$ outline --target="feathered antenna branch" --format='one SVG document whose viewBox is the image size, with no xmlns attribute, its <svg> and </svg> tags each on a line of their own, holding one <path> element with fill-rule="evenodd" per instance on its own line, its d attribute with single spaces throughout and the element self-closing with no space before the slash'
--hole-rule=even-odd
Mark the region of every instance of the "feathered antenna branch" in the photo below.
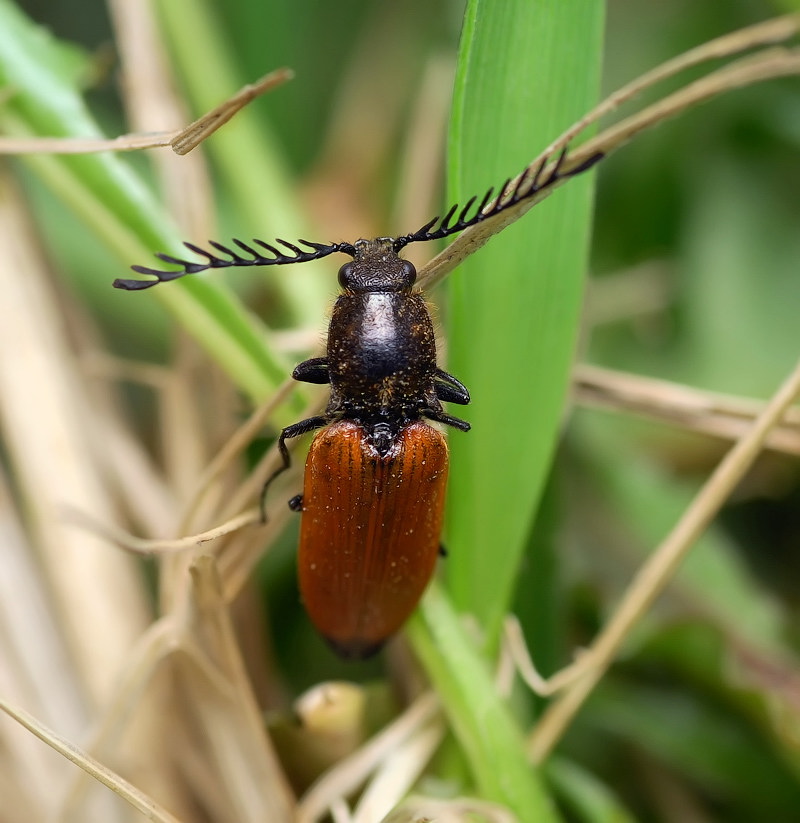
<svg viewBox="0 0 800 823">
<path fill-rule="evenodd" d="M 265 256 L 255 247 L 237 239 L 233 239 L 234 248 L 210 240 L 208 244 L 224 257 L 187 242 L 183 244 L 206 262 L 195 262 L 157 252 L 156 257 L 170 265 L 179 266 L 174 270 L 162 270 L 136 265 L 130 267 L 139 274 L 154 276 L 155 280 L 118 279 L 113 282 L 114 287 L 127 290 L 141 290 L 191 274 L 217 268 L 280 265 L 308 262 L 339 252 L 355 257 L 355 247 L 350 243 L 322 244 L 300 239 L 299 244 L 308 247 L 309 251 L 282 239 L 274 241 L 289 250 L 290 255 L 271 244 L 255 238 L 251 243 L 268 252 L 270 256 Z M 563 170 L 567 152 L 566 147 L 559 155 L 551 169 L 545 172 L 550 157 L 544 157 L 537 166 L 526 169 L 509 192 L 505 192 L 513 178 L 508 179 L 500 188 L 498 196 L 492 204 L 494 188 L 490 188 L 473 210 L 478 197 L 472 197 L 462 209 L 456 204 L 441 218 L 437 216 L 415 232 L 393 240 L 393 247 L 397 252 L 410 243 L 441 239 L 475 225 L 500 213 L 569 177 L 577 175 L 589 169 L 603 157 L 602 153 L 594 154 L 584 162 L 567 171 Z M 239 252 L 243 252 L 250 257 L 243 257 Z"/>
<path fill-rule="evenodd" d="M 545 175 L 545 168 L 550 157 L 543 158 L 537 166 L 528 168 L 519 178 L 511 191 L 506 194 L 506 189 L 513 179 L 507 179 L 499 189 L 499 194 L 494 203 L 487 209 L 495 190 L 491 187 L 483 197 L 471 216 L 469 216 L 477 199 L 473 196 L 460 211 L 455 222 L 451 222 L 459 209 L 458 204 L 452 206 L 443 218 L 437 217 L 427 223 L 415 232 L 395 239 L 394 248 L 398 251 L 410 243 L 440 239 L 464 230 L 498 214 L 564 179 L 577 175 L 591 168 L 603 157 L 603 153 L 597 153 L 579 165 L 564 172 L 563 166 L 567 153 L 566 147 L 560 153 L 552 169 Z M 438 222 L 439 228 L 432 230 Z"/>
<path fill-rule="evenodd" d="M 140 274 L 156 276 L 156 280 L 118 279 L 113 282 L 113 287 L 128 290 L 139 290 L 149 288 L 159 283 L 172 281 L 181 277 L 210 269 L 233 267 L 281 265 L 306 262 L 322 258 L 334 253 L 341 252 L 354 256 L 355 250 L 351 243 L 322 244 L 300 239 L 298 243 L 308 247 L 311 251 L 303 250 L 293 243 L 280 239 L 275 241 L 291 251 L 288 255 L 272 244 L 256 239 L 251 241 L 257 246 L 268 251 L 270 256 L 265 256 L 254 247 L 238 239 L 232 239 L 237 249 L 210 240 L 208 244 L 226 257 L 221 257 L 187 241 L 183 244 L 193 253 L 204 258 L 207 262 L 199 263 L 174 257 L 163 253 L 157 253 L 156 257 L 166 263 L 181 267 L 176 270 L 160 270 L 137 265 L 131 266 L 132 270 Z M 251 257 L 243 257 L 238 251 L 246 252 Z"/>
</svg>

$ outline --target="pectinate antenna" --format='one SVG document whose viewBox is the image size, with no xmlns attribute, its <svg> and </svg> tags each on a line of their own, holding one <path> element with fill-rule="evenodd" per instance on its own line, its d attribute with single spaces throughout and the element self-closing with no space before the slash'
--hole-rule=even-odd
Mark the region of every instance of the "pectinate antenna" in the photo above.
<svg viewBox="0 0 800 823">
<path fill-rule="evenodd" d="M 591 168 L 604 156 L 601 152 L 593 155 L 583 163 L 565 172 L 563 167 L 567 152 L 566 147 L 560 153 L 552 169 L 545 174 L 545 168 L 551 157 L 544 157 L 537 166 L 526 169 L 510 192 L 505 193 L 510 181 L 510 177 L 499 189 L 499 195 L 493 205 L 487 209 L 495 191 L 491 187 L 476 206 L 477 197 L 473 197 L 459 210 L 458 204 L 451 207 L 443 217 L 437 216 L 415 232 L 395 239 L 394 246 L 396 252 L 410 243 L 440 239 L 459 232 L 497 215 L 564 179 L 578 175 Z"/>
<path fill-rule="evenodd" d="M 297 245 L 281 239 L 274 241 L 290 251 L 290 254 L 269 243 L 256 239 L 250 245 L 238 239 L 232 239 L 236 249 L 210 240 L 209 245 L 223 256 L 218 255 L 188 242 L 183 243 L 193 253 L 203 258 L 206 262 L 194 262 L 158 252 L 155 256 L 167 264 L 181 267 L 174 270 L 162 270 L 136 265 L 131 266 L 132 270 L 140 274 L 155 276 L 154 280 L 118 279 L 113 282 L 113 287 L 128 290 L 141 290 L 188 275 L 211 269 L 234 267 L 283 265 L 308 262 L 339 252 L 354 256 L 356 248 L 350 243 L 323 244 L 305 240 L 296 241 L 311 250 L 302 249 Z M 268 251 L 267 256 L 253 246 Z M 249 257 L 244 257 L 240 252 L 244 252 Z"/>
<path fill-rule="evenodd" d="M 234 238 L 232 243 L 235 248 L 212 241 L 208 243 L 217 253 L 209 251 L 189 242 L 184 243 L 187 249 L 204 260 L 200 262 L 179 258 L 163 253 L 157 253 L 156 258 L 178 269 L 163 270 L 136 265 L 130 267 L 134 272 L 156 278 L 151 280 L 117 279 L 113 284 L 116 288 L 128 290 L 142 290 L 192 274 L 212 269 L 237 267 L 284 265 L 307 262 L 340 252 L 355 257 L 355 246 L 347 242 L 323 244 L 305 240 L 296 241 L 300 246 L 281 239 L 274 241 L 290 253 L 270 243 L 254 238 L 252 245 Z M 490 205 L 495 189 L 491 187 L 476 206 L 477 197 L 470 198 L 460 210 L 458 205 L 452 206 L 443 217 L 437 216 L 413 233 L 396 238 L 391 242 L 396 253 L 410 243 L 440 239 L 459 232 L 497 215 L 565 179 L 580 174 L 589 169 L 603 157 L 602 153 L 595 154 L 581 164 L 566 171 L 562 170 L 567 153 L 566 147 L 558 156 L 552 168 L 546 172 L 546 167 L 550 157 L 544 157 L 537 166 L 528 168 L 519 178 L 510 192 L 506 191 L 512 179 L 506 180 L 499 190 L 499 195 L 494 203 Z"/>
</svg>

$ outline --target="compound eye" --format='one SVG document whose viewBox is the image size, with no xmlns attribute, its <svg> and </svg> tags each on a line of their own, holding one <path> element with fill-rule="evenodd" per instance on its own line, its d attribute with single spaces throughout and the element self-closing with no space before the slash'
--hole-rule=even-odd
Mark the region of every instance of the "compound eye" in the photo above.
<svg viewBox="0 0 800 823">
<path fill-rule="evenodd" d="M 406 285 L 410 286 L 414 284 L 417 276 L 417 271 L 413 264 L 410 261 L 402 260 L 402 272 Z"/>
<path fill-rule="evenodd" d="M 341 288 L 345 289 L 349 288 L 353 280 L 355 267 L 353 262 L 348 262 L 339 269 L 338 277 L 338 281 Z"/>
</svg>

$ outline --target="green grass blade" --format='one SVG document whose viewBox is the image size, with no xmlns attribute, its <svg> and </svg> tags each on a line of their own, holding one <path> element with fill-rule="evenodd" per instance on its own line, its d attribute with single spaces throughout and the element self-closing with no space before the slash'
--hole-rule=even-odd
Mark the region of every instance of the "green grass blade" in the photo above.
<svg viewBox="0 0 800 823">
<path fill-rule="evenodd" d="M 239 112 L 234 121 L 208 141 L 207 148 L 221 174 L 221 188 L 229 193 L 237 208 L 237 232 L 245 236 L 250 232 L 268 241 L 278 237 L 293 242 L 301 238 L 325 240 L 310 229 L 299 208 L 296 187 L 269 122 L 258 115 L 270 105 L 267 99 Z M 159 12 L 170 40 L 170 47 L 186 87 L 187 94 L 198 112 L 210 110 L 243 84 L 256 78 L 242 78 L 237 70 L 233 47 L 220 32 L 220 25 L 212 4 L 203 0 L 167 0 L 159 4 Z M 295 266 L 288 270 L 261 269 L 261 275 L 272 278 L 274 289 L 284 297 L 286 323 L 316 327 L 327 310 L 335 264 L 328 261 L 312 266 Z M 292 83 L 275 94 L 296 96 L 300 92 L 296 84 Z M 264 72 L 277 68 L 265 57 Z M 320 278 L 320 271 L 327 271 L 331 278 Z M 270 31 L 272 37 L 280 36 L 278 32 Z"/>
<path fill-rule="evenodd" d="M 467 760 L 477 788 L 483 798 L 503 804 L 516 814 L 521 823 L 554 823 L 559 819 L 539 773 L 530 766 L 526 757 L 523 736 L 504 701 L 499 697 L 485 662 L 468 638 L 459 619 L 439 585 L 433 584 L 426 595 L 424 611 L 415 614 L 407 626 L 407 632 L 435 687 L 454 733 Z"/>
<path fill-rule="evenodd" d="M 447 583 L 459 609 L 478 615 L 491 645 L 497 638 L 502 618 L 509 607 L 522 552 L 555 447 L 574 350 L 586 268 L 591 208 L 591 178 L 585 177 L 573 181 L 469 261 L 450 282 L 449 367 L 470 389 L 474 401 L 465 414 L 474 427 L 472 433 L 451 436 L 452 464 L 447 533 Z M 502 4 L 470 0 L 462 38 L 450 133 L 449 202 L 461 202 L 518 172 L 559 133 L 591 107 L 598 93 L 604 9 L 600 0 L 516 0 Z"/>
<path fill-rule="evenodd" d="M 133 262 L 148 263 L 154 249 L 183 254 L 171 223 L 147 187 L 121 157 L 109 153 L 83 155 L 29 155 L 24 162 L 109 246 L 120 262 L 120 271 L 107 273 L 109 290 L 114 276 L 124 275 L 128 264 Z M 6 132 L 25 136 L 42 135 L 57 137 L 103 137 L 85 106 L 77 88 L 77 72 L 64 70 L 65 65 L 75 54 L 30 21 L 12 4 L 0 1 L 0 84 L 14 92 L 0 112 L 0 122 Z M 255 400 L 265 397 L 283 372 L 267 350 L 263 332 L 250 315 L 218 281 L 190 278 L 180 284 L 153 292 L 181 321 L 187 329 L 212 354 L 242 390 Z M 138 299 L 120 292 L 120 299 Z"/>
<path fill-rule="evenodd" d="M 562 802 L 572 815 L 572 819 L 581 823 L 635 823 L 635 818 L 622 804 L 610 787 L 606 785 L 596 776 L 572 761 L 561 758 L 553 758 L 548 762 L 547 772 L 549 780 L 560 793 Z"/>
</svg>

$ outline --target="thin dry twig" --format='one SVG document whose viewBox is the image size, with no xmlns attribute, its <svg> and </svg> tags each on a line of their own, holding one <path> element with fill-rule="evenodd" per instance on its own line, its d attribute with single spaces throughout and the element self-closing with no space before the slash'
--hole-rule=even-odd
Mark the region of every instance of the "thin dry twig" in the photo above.
<svg viewBox="0 0 800 823">
<path fill-rule="evenodd" d="M 561 167 L 564 179 L 497 215 L 466 230 L 419 271 L 418 282 L 424 289 L 434 285 L 487 242 L 493 236 L 512 223 L 566 182 L 570 170 L 585 163 L 598 154 L 607 156 L 625 144 L 635 135 L 722 93 L 769 79 L 800 73 L 800 53 L 791 50 L 769 48 L 714 72 L 609 128 L 572 151 L 564 160 Z M 523 172 L 510 181 L 505 191 L 485 207 L 487 211 L 525 176 L 533 174 L 543 161 L 553 157 L 589 125 L 644 89 L 678 71 L 706 60 L 785 40 L 797 33 L 800 28 L 800 15 L 791 15 L 744 29 L 693 50 L 662 65 L 610 96 L 591 112 L 568 129 L 529 164 Z M 549 161 L 542 174 L 545 179 L 556 164 Z"/>
<path fill-rule="evenodd" d="M 189 105 L 180 92 L 171 70 L 169 54 L 155 4 L 151 2 L 131 3 L 126 0 L 106 0 L 114 34 L 114 39 L 119 58 L 119 78 L 122 89 L 122 100 L 130 127 L 137 132 L 163 131 L 169 134 L 170 144 L 182 133 L 181 128 L 190 118 Z M 155 170 L 168 212 L 182 231 L 192 236 L 207 236 L 213 229 L 214 209 L 212 185 L 203 154 L 198 152 L 183 160 L 171 152 L 152 152 L 149 159 Z"/>
<path fill-rule="evenodd" d="M 176 154 L 183 155 L 189 152 L 225 124 L 245 106 L 258 97 L 283 85 L 294 77 L 293 70 L 286 68 L 280 68 L 271 72 L 252 84 L 247 84 L 234 95 L 192 123 L 175 136 L 170 143 Z"/>
<path fill-rule="evenodd" d="M 99 523 L 80 511 L 72 510 L 68 512 L 68 518 L 74 523 L 130 552 L 144 556 L 162 555 L 183 552 L 195 548 L 205 543 L 233 533 L 248 526 L 258 525 L 261 521 L 258 509 L 252 508 L 211 529 L 177 539 L 151 539 L 139 538 L 120 528 Z"/>
<path fill-rule="evenodd" d="M 712 60 L 739 54 L 751 48 L 784 42 L 800 31 L 800 15 L 790 14 L 732 32 L 709 41 L 678 56 L 645 73 L 611 94 L 554 141 L 542 152 L 533 165 L 543 157 L 552 156 L 565 147 L 581 132 L 649 88 L 690 68 Z"/>
<path fill-rule="evenodd" d="M 207 490 L 250 444 L 276 410 L 289 396 L 294 386 L 294 381 L 286 380 L 270 398 L 255 409 L 248 419 L 238 428 L 209 463 L 198 481 L 196 490 L 193 494 L 181 521 L 184 526 L 192 522 L 197 511 L 203 502 Z M 254 486 L 263 486 L 264 480 L 276 467 L 279 458 L 277 445 L 264 455 L 253 473 L 253 481 L 247 484 L 247 488 L 226 505 L 225 512 L 229 515 L 239 507 L 241 502 L 252 498 Z"/>
<path fill-rule="evenodd" d="M 265 482 L 278 467 L 281 462 L 281 458 L 276 444 L 265 452 L 248 477 L 231 497 L 224 511 L 224 516 L 230 516 L 232 512 L 238 511 L 258 494 L 262 491 Z M 304 408 L 300 420 L 318 413 L 324 408 L 326 402 L 321 396 L 314 400 Z M 288 480 L 299 475 L 302 466 L 295 460 L 283 477 Z M 279 389 L 282 398 L 293 389 L 293 380 L 286 380 Z M 298 440 L 286 444 L 291 454 L 298 446 Z"/>
<path fill-rule="evenodd" d="M 185 155 L 218 130 L 245 106 L 258 97 L 283 85 L 294 77 L 292 70 L 287 68 L 278 68 L 251 84 L 247 84 L 225 101 L 184 128 L 143 134 L 139 133 L 121 135 L 113 138 L 7 137 L 0 137 L 0 154 L 22 155 L 27 154 L 86 154 L 106 151 L 123 152 L 154 148 L 171 147 L 176 154 Z"/>
<path fill-rule="evenodd" d="M 5 177 L 0 182 L 0 236 L 7 251 L 0 273 L 3 295 L 0 328 L 0 405 L 7 456 L 14 470 L 18 495 L 25 501 L 26 515 L 53 598 L 54 610 L 69 647 L 77 675 L 91 700 L 102 705 L 112 687 L 115 666 L 122 663 L 125 649 L 149 621 L 149 611 L 139 577 L 131 559 L 113 552 L 105 542 L 68 528 L 58 515 L 66 505 L 92 513 L 99 520 L 110 521 L 112 508 L 97 462 L 93 459 L 95 409 L 87 402 L 87 390 L 70 352 L 58 304 L 17 191 Z"/>
<path fill-rule="evenodd" d="M 203 716 L 202 733 L 217 767 L 220 784 L 236 804 L 238 821 L 294 821 L 294 798 L 267 734 L 234 630 L 214 557 L 200 556 L 190 565 L 191 585 L 186 602 L 186 633 L 230 685 L 231 697 L 222 694 L 205 679 L 191 676 L 180 677 L 186 703 Z"/>
<path fill-rule="evenodd" d="M 678 425 L 685 429 L 710 435 L 727 440 L 736 440 L 746 432 L 752 422 L 764 408 L 764 402 L 711 392 L 668 381 L 583 364 L 576 367 L 573 378 L 574 399 L 581 405 L 604 408 Z M 765 444 L 765 448 L 800 457 L 800 408 L 792 407 L 770 433 Z"/>
<path fill-rule="evenodd" d="M 376 735 L 357 751 L 325 773 L 308 791 L 298 804 L 296 823 L 315 823 L 323 817 L 337 799 L 345 797 L 359 787 L 371 772 L 404 741 L 430 721 L 438 711 L 438 698 L 432 693 L 427 693 L 419 698 L 398 718 Z"/>
<path fill-rule="evenodd" d="M 598 152 L 608 154 L 624 145 L 636 135 L 681 113 L 691 107 L 707 101 L 724 93 L 768 80 L 800 73 L 800 51 L 792 49 L 770 48 L 734 62 L 690 84 L 611 127 L 585 143 L 574 153 L 576 162 L 580 162 L 583 157 L 587 158 Z"/>
<path fill-rule="evenodd" d="M 546 697 L 557 693 L 578 679 L 586 670 L 591 661 L 581 650 L 578 654 L 575 661 L 557 672 L 547 679 L 538 672 L 528 651 L 521 625 L 515 615 L 508 615 L 504 622 L 504 641 L 502 646 L 496 679 L 498 691 L 505 696 L 510 696 L 514 673 L 518 674 L 526 685 L 538 696 Z"/>
<path fill-rule="evenodd" d="M 397 747 L 386 760 L 373 779 L 362 794 L 353 815 L 353 823 L 370 823 L 382 819 L 401 801 L 417 780 L 440 745 L 447 730 L 442 720 L 435 720 L 421 729 L 402 745 Z"/>
<path fill-rule="evenodd" d="M 36 736 L 64 757 L 79 767 L 96 780 L 106 786 L 144 815 L 146 819 L 163 823 L 180 823 L 180 821 L 152 799 L 107 767 L 52 730 L 46 727 L 22 709 L 11 705 L 0 698 L 0 709 L 10 716 Z"/>
<path fill-rule="evenodd" d="M 586 653 L 586 670 L 579 679 L 569 686 L 564 694 L 548 707 L 528 739 L 528 752 L 532 761 L 539 763 L 550 753 L 585 700 L 608 668 L 633 627 L 669 582 L 675 570 L 761 452 L 771 429 L 779 422 L 800 392 L 800 361 L 777 391 L 749 430 L 733 447 L 719 464 L 670 533 L 642 567 L 626 592 L 621 603 L 607 625 Z"/>
<path fill-rule="evenodd" d="M 134 151 L 144 149 L 166 147 L 171 145 L 171 141 L 182 132 L 177 130 L 169 132 L 155 132 L 148 134 L 130 134 L 120 135 L 114 138 L 70 138 L 48 137 L 0 137 L 0 154 L 18 155 L 37 154 L 57 154 L 61 155 L 78 154 L 89 154 L 107 151 L 120 152 Z"/>
<path fill-rule="evenodd" d="M 444 799 L 411 796 L 403 804 L 385 818 L 381 823 L 423 823 L 423 821 L 436 821 L 436 823 L 463 823 L 474 818 L 492 823 L 518 823 L 518 818 L 506 808 L 497 804 L 471 797 Z"/>
</svg>

